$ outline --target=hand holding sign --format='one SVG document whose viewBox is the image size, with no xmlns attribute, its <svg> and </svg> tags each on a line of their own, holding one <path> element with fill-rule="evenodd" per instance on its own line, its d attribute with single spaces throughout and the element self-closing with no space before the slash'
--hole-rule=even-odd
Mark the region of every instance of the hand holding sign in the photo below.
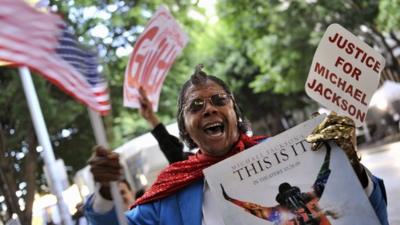
<svg viewBox="0 0 400 225">
<path fill-rule="evenodd" d="M 373 94 L 377 87 L 379 82 L 381 72 L 384 67 L 385 63 L 383 56 L 378 53 L 365 43 L 344 28 L 337 24 L 331 24 L 328 28 L 320 42 L 315 54 L 313 60 L 305 87 L 307 95 L 329 109 L 352 118 L 355 122 L 357 127 L 361 126 L 365 121 L 369 103 Z"/>
<path fill-rule="evenodd" d="M 334 141 L 346 154 L 363 187 L 366 187 L 368 184 L 368 179 L 364 169 L 360 162 L 360 158 L 357 153 L 356 147 L 357 143 L 354 121 L 350 118 L 346 116 L 340 116 L 333 112 L 325 118 L 312 132 L 309 136 L 306 137 L 306 141 L 312 144 L 311 149 L 315 151 L 325 142 Z"/>
<path fill-rule="evenodd" d="M 339 116 L 334 112 L 333 112 L 325 118 L 312 132 L 309 136 L 306 137 L 306 141 L 312 144 L 311 149 L 315 151 L 320 147 L 323 142 L 334 141 L 337 145 L 343 149 L 348 157 L 352 162 L 353 165 L 358 164 L 359 160 L 356 150 L 356 141 L 355 128 L 354 121 L 348 117 L 344 116 Z"/>
</svg>

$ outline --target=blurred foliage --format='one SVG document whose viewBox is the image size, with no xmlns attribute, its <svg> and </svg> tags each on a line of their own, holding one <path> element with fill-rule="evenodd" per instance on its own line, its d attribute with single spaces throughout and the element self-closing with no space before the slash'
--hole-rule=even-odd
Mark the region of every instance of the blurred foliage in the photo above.
<svg viewBox="0 0 400 225">
<path fill-rule="evenodd" d="M 376 22 L 380 30 L 388 32 L 394 31 L 397 32 L 399 31 L 400 15 L 399 11 L 398 11 L 400 7 L 400 1 L 396 0 L 382 0 L 380 1 L 379 2 L 379 14 Z"/>
<path fill-rule="evenodd" d="M 158 115 L 163 123 L 169 124 L 175 120 L 178 91 L 183 83 L 193 72 L 194 66 L 199 63 L 204 63 L 208 72 L 220 77 L 229 83 L 246 115 L 253 123 L 255 133 L 275 134 L 286 128 L 281 121 L 288 121 L 290 126 L 303 120 L 318 106 L 304 94 L 304 85 L 315 49 L 328 25 L 338 23 L 381 51 L 389 61 L 388 66 L 394 70 L 399 69 L 393 54 L 393 46 L 388 46 L 384 38 L 391 37 L 399 45 L 400 2 L 396 0 L 346 0 L 340 1 L 318 0 L 298 0 L 294 1 L 274 0 L 269 1 L 257 0 L 216 0 L 216 15 L 208 15 L 206 9 L 199 4 L 206 1 L 180 0 L 125 1 L 117 0 L 100 1 L 92 0 L 50 0 L 51 9 L 61 15 L 83 44 L 97 50 L 101 61 L 102 71 L 109 81 L 112 109 L 111 114 L 104 118 L 111 146 L 114 148 L 133 138 L 150 130 L 149 126 L 136 110 L 122 107 L 122 90 L 125 68 L 129 59 L 129 52 L 151 16 L 161 4 L 166 6 L 181 25 L 190 38 L 188 45 L 177 59 L 165 80 L 161 95 Z M 95 143 L 86 108 L 70 98 L 36 74 L 34 80 L 49 133 L 51 137 L 56 157 L 64 159 L 70 176 L 84 166 L 91 153 L 91 148 Z M 36 146 L 27 146 L 27 138 L 33 135 L 32 123 L 19 77 L 16 69 L 2 67 L 0 71 L 0 131 L 5 134 L 4 157 L 12 160 L 17 183 L 23 182 L 26 176 L 35 176 L 31 174 L 24 174 L 23 155 L 28 155 L 27 147 L 35 151 L 37 142 L 30 142 Z M 37 181 L 41 191 L 46 191 L 42 175 L 37 175 Z M 106 30 L 105 34 L 95 36 L 95 30 Z M 34 151 L 28 154 L 39 154 Z"/>
</svg>

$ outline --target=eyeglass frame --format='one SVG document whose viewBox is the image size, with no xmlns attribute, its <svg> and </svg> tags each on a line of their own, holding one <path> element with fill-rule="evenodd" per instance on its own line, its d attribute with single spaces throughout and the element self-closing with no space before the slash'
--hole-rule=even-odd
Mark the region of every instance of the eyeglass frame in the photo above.
<svg viewBox="0 0 400 225">
<path fill-rule="evenodd" d="M 225 92 L 220 92 L 222 93 L 217 93 L 205 98 L 199 98 L 201 97 L 194 98 L 194 99 L 187 102 L 183 105 L 183 108 L 185 112 L 194 113 L 192 114 L 197 113 L 201 111 L 205 108 L 206 104 L 206 101 L 211 103 L 211 105 L 218 107 L 222 107 L 227 105 L 228 103 L 229 105 L 229 99 L 233 101 L 232 95 Z M 222 95 L 226 96 L 226 103 L 222 105 L 215 104 L 212 98 L 216 96 L 220 96 Z M 201 109 L 193 111 L 194 110 L 190 110 L 190 107 L 195 100 L 202 100 L 203 104 L 203 105 L 201 108 Z"/>
</svg>

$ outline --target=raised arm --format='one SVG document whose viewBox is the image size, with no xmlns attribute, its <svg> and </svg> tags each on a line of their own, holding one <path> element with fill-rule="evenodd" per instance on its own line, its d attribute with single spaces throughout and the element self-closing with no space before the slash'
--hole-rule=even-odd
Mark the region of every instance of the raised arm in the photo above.
<svg viewBox="0 0 400 225">
<path fill-rule="evenodd" d="M 151 132 L 158 142 L 160 148 L 163 153 L 167 159 L 169 163 L 172 163 L 180 161 L 187 159 L 183 151 L 184 147 L 182 142 L 176 137 L 170 134 L 162 123 L 159 123 Z"/>
<path fill-rule="evenodd" d="M 183 151 L 184 147 L 182 142 L 176 137 L 170 134 L 166 129 L 164 125 L 160 122 L 158 118 L 154 112 L 150 101 L 147 97 L 145 90 L 141 86 L 139 90 L 140 98 L 139 97 L 140 105 L 139 114 L 150 124 L 153 130 L 151 132 L 156 139 L 158 143 L 161 150 L 166 157 L 169 163 L 172 163 L 184 160 L 186 157 Z"/>
</svg>

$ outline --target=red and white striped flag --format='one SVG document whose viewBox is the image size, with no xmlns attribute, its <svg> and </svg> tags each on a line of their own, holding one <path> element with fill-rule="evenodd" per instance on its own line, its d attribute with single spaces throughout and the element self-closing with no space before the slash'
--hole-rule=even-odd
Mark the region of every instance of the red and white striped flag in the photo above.
<svg viewBox="0 0 400 225">
<path fill-rule="evenodd" d="M 58 16 L 48 13 L 43 13 L 30 6 L 22 0 L 0 0 L 0 60 L 12 62 L 18 65 L 25 65 L 37 72 L 54 84 L 84 104 L 103 115 L 110 111 L 110 105 L 108 99 L 108 92 L 106 93 L 107 101 L 103 98 L 99 98 L 94 92 L 94 88 L 80 71 L 61 57 L 56 51 L 60 44 L 59 39 L 61 35 L 63 21 Z"/>
<path fill-rule="evenodd" d="M 99 111 L 104 114 L 108 112 L 111 108 L 109 96 L 109 92 L 107 82 L 103 75 L 99 73 L 98 68 L 98 62 L 97 55 L 95 52 L 87 50 L 80 46 L 79 42 L 75 36 L 71 33 L 65 25 L 62 34 L 59 38 L 59 44 L 56 48 L 56 51 L 59 56 L 81 74 L 82 78 L 83 76 L 90 86 L 91 91 L 95 94 L 95 100 L 99 105 Z"/>
</svg>

